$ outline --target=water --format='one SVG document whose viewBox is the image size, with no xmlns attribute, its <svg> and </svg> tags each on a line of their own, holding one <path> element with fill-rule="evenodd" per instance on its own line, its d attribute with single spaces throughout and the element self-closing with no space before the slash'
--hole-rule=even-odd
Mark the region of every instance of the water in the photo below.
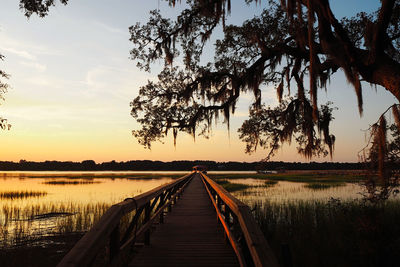
<svg viewBox="0 0 400 267">
<path fill-rule="evenodd" d="M 129 197 L 133 197 L 169 182 L 188 173 L 189 172 L 148 172 L 141 171 L 137 172 L 0 172 L 0 192 L 19 192 L 24 191 L 43 192 L 48 193 L 43 196 L 11 199 L 7 198 L 0 198 L 0 246 L 17 244 L 19 242 L 48 235 L 87 231 L 102 215 L 110 206 Z M 235 174 L 236 179 L 226 179 L 230 182 L 249 185 L 250 187 L 242 191 L 233 192 L 234 196 L 250 206 L 266 202 L 278 204 L 282 203 L 306 201 L 330 201 L 332 198 L 349 201 L 362 198 L 363 187 L 356 183 L 346 183 L 345 185 L 321 190 L 310 189 L 305 187 L 306 183 L 299 182 L 279 181 L 273 185 L 265 188 L 265 179 L 251 178 L 255 172 L 209 172 L 211 178 L 213 174 L 224 175 Z M 246 178 L 237 177 L 242 173 Z"/>
<path fill-rule="evenodd" d="M 169 182 L 188 173 L 186 172 L 2 172 L 0 176 L 0 192 L 46 192 L 44 196 L 20 198 L 0 198 L 0 246 L 13 245 L 29 239 L 34 239 L 42 236 L 88 230 L 110 206 L 129 197 L 133 197 Z"/>
</svg>

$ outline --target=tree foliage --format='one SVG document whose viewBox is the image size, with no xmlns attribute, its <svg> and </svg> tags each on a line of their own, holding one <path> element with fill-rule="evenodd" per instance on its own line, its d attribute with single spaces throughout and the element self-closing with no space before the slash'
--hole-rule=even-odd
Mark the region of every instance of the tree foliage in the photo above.
<svg viewBox="0 0 400 267">
<path fill-rule="evenodd" d="M 273 108 L 262 106 L 259 108 L 254 108 L 250 110 L 250 118 L 244 122 L 239 131 L 240 137 L 246 144 L 246 153 L 251 153 L 255 151 L 258 146 L 270 150 L 265 160 L 269 160 L 280 146 L 282 142 L 286 142 L 291 143 L 293 138 L 298 145 L 297 149 L 300 154 L 307 157 L 318 156 L 326 156 L 329 152 L 332 156 L 335 140 L 335 136 L 330 134 L 329 129 L 329 123 L 333 120 L 331 102 L 321 106 L 319 110 L 317 126 L 307 124 L 310 122 L 301 114 L 309 114 L 306 116 L 311 117 L 313 109 L 310 103 L 307 101 L 303 103 L 297 99 L 291 99 L 287 100 L 282 100 L 278 107 Z"/>
<path fill-rule="evenodd" d="M 20 4 L 19 5 L 20 9 L 24 12 L 25 16 L 29 18 L 31 15 L 35 14 L 39 16 L 40 17 L 44 17 L 49 14 L 48 13 L 51 7 L 55 5 L 58 1 L 59 2 L 65 5 L 68 3 L 68 0 L 20 0 Z"/>
<path fill-rule="evenodd" d="M 398 169 L 400 165 L 400 104 L 394 104 L 389 108 L 380 116 L 379 120 L 375 123 L 367 130 L 369 138 L 367 145 L 359 153 L 360 161 L 367 163 L 367 168 L 371 170 L 377 170 L 379 176 L 373 175 L 369 175 L 366 185 L 367 191 L 367 198 L 375 202 L 389 198 L 392 193 L 397 193 L 399 192 L 397 188 L 399 184 L 400 174 Z M 389 116 L 390 110 L 394 119 L 394 124 L 388 124 L 387 118 Z"/>
<path fill-rule="evenodd" d="M 141 144 L 149 148 L 153 142 L 164 138 L 171 129 L 175 140 L 179 130 L 195 136 L 196 132 L 207 135 L 214 120 L 222 114 L 229 128 L 229 119 L 241 94 L 251 92 L 255 97 L 250 109 L 250 117 L 239 130 L 241 139 L 247 143 L 246 152 L 252 152 L 259 145 L 273 149 L 269 155 L 284 142 L 297 141 L 299 153 L 307 157 L 323 154 L 328 150 L 332 153 L 335 139 L 329 132 L 329 123 L 332 119 L 332 109 L 325 105 L 318 107 L 318 88 L 325 88 L 332 74 L 339 70 L 343 71 L 356 92 L 360 114 L 363 110 L 362 82 L 381 86 L 400 100 L 400 31 L 399 26 L 400 0 L 382 0 L 380 8 L 372 14 L 360 13 L 354 17 L 338 20 L 333 13 L 327 0 L 291 0 L 271 1 L 260 15 L 246 21 L 241 25 L 225 25 L 226 16 L 230 14 L 230 0 L 205 1 L 201 0 L 188 0 L 188 5 L 175 20 L 164 18 L 158 10 L 152 11 L 149 21 L 143 25 L 138 23 L 130 28 L 131 40 L 134 45 L 130 55 L 143 70 L 150 71 L 152 63 L 163 59 L 165 63 L 157 82 L 150 82 L 140 89 L 139 96 L 131 102 L 132 115 L 143 127 L 139 130 L 134 130 L 133 134 Z M 213 62 L 201 64 L 201 57 L 207 41 L 221 23 L 223 30 L 223 38 L 215 42 L 215 57 Z M 275 87 L 280 104 L 277 108 L 267 108 L 263 105 L 262 90 Z M 174 60 L 182 60 L 184 67 L 173 67 Z M 169 0 L 170 5 L 176 5 L 175 0 Z M 259 1 L 246 0 L 246 4 Z"/>
<path fill-rule="evenodd" d="M 2 101 L 4 100 L 4 95 L 7 91 L 9 87 L 9 85 L 4 81 L 6 80 L 10 77 L 9 76 L 7 73 L 0 69 L 0 101 Z M 1 116 L 0 117 L 0 129 L 8 129 L 12 126 L 11 125 L 7 123 L 7 119 L 6 119 Z M 0 54 L 0 61 L 2 61 L 4 60 L 4 56 Z M 1 102 L 0 103 L 1 105 Z"/>
</svg>

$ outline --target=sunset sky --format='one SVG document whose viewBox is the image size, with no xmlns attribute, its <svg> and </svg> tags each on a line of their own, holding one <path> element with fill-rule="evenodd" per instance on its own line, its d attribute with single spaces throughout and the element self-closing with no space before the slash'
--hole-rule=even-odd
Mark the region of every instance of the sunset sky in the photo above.
<svg viewBox="0 0 400 267">
<path fill-rule="evenodd" d="M 67 6 L 59 4 L 51 10 L 49 16 L 41 19 L 33 16 L 28 20 L 18 8 L 18 0 L 2 0 L 0 12 L 0 53 L 6 57 L 4 62 L 0 62 L 0 68 L 12 76 L 8 81 L 11 87 L 0 107 L 0 116 L 7 118 L 12 125 L 11 131 L 0 131 L 0 160 L 18 161 L 22 159 L 36 161 L 50 160 L 75 161 L 90 159 L 100 162 L 113 160 L 120 161 L 147 159 L 169 161 L 178 160 L 255 161 L 265 158 L 265 150 L 249 156 L 244 153 L 245 145 L 238 139 L 237 129 L 246 118 L 251 97 L 242 98 L 237 113 L 232 119 L 230 136 L 225 125 L 215 126 L 212 138 L 207 140 L 198 137 L 194 143 L 192 137 L 180 133 L 175 149 L 170 135 L 163 144 L 155 143 L 151 151 L 142 148 L 131 135 L 131 131 L 140 127 L 130 115 L 129 102 L 137 96 L 139 87 L 149 80 L 154 80 L 160 67 L 156 65 L 150 74 L 136 69 L 136 63 L 129 59 L 129 52 L 132 47 L 129 37 L 128 27 L 139 21 L 144 23 L 148 20 L 150 10 L 160 8 L 162 13 L 172 17 L 177 15 L 182 7 L 170 8 L 164 1 L 152 0 L 88 0 L 84 1 L 70 0 Z M 381 89 L 364 84 L 364 116 L 360 119 L 354 90 L 346 81 L 342 72 L 333 75 L 328 90 L 319 92 L 319 101 L 323 103 L 330 99 L 338 109 L 334 114 L 335 119 L 332 125 L 332 133 L 336 135 L 336 148 L 333 161 L 357 161 L 357 153 L 365 144 L 363 129 L 367 129 L 387 107 L 396 102 L 395 98 Z M 360 11 L 375 11 L 380 0 L 336 0 L 331 2 L 334 12 L 338 18 L 353 15 Z M 262 0 L 258 6 L 252 4 L 248 7 L 241 1 L 234 0 L 229 22 L 237 24 L 259 13 L 267 1 Z M 296 153 L 295 146 L 286 145 L 273 160 L 296 161 L 307 161 Z M 277 103 L 275 90 L 265 87 L 263 92 L 265 104 Z M 316 161 L 329 161 L 329 158 L 317 159 Z M 205 56 L 212 58 L 212 53 Z"/>
</svg>

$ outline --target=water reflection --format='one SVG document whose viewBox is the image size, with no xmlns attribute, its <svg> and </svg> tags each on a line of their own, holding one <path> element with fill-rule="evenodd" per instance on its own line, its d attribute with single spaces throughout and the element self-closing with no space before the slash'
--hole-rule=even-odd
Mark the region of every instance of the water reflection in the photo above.
<svg viewBox="0 0 400 267">
<path fill-rule="evenodd" d="M 115 172 L 107 173 L 103 172 L 89 173 L 42 172 L 28 173 L 6 172 L 0 174 L 0 193 L 17 194 L 28 192 L 46 192 L 38 197 L 31 197 L 15 198 L 0 198 L 0 246 L 15 244 L 28 239 L 57 233 L 61 234 L 71 232 L 88 230 L 110 206 L 129 197 L 133 197 L 161 185 L 171 182 L 174 178 L 182 176 L 188 172 L 170 172 L 166 173 L 144 172 L 135 172 L 125 173 Z"/>
</svg>

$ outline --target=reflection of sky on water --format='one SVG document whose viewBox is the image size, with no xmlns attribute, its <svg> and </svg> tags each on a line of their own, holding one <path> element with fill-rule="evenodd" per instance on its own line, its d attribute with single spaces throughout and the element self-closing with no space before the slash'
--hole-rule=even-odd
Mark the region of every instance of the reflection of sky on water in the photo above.
<svg viewBox="0 0 400 267">
<path fill-rule="evenodd" d="M 95 215 L 104 212 L 106 208 L 127 198 L 135 196 L 172 181 L 171 175 L 183 176 L 188 172 L 163 172 L 145 172 L 95 172 L 34 172 L 8 172 L 0 173 L 0 192 L 20 191 L 42 191 L 47 192 L 46 196 L 17 199 L 0 199 L 0 246 L 11 243 L 18 234 L 23 238 L 29 238 L 57 233 L 57 226 L 70 220 L 76 225 L 80 216 L 85 218 L 81 222 L 88 224 L 81 229 L 86 230 L 90 225 Z M 53 216 L 32 220 L 33 215 L 64 211 L 73 214 L 72 216 Z M 95 182 L 87 184 L 72 184 L 60 185 L 44 184 L 49 181 L 74 181 Z M 130 178 L 137 177 L 143 177 L 152 173 L 156 173 L 155 178 L 140 179 L 118 178 L 116 176 L 125 177 L 128 173 Z M 66 178 L 71 175 L 75 178 Z M 34 176 L 39 178 L 28 178 Z"/>
<path fill-rule="evenodd" d="M 0 180 L 0 191 L 44 191 L 49 194 L 43 197 L 11 200 L 1 199 L 0 206 L 7 204 L 18 205 L 19 207 L 27 205 L 53 203 L 65 203 L 76 202 L 82 204 L 97 202 L 103 202 L 113 204 L 118 202 L 128 197 L 132 197 L 152 189 L 158 186 L 173 181 L 168 175 L 155 179 L 123 179 L 119 178 L 111 179 L 113 173 L 108 177 L 96 178 L 96 174 L 88 178 L 86 173 L 84 179 L 68 179 L 64 177 L 57 177 L 57 175 L 46 173 L 47 178 L 26 178 L 30 175 L 26 173 L 19 175 L 15 173 L 5 175 L 3 173 Z M 93 184 L 69 185 L 56 185 L 44 184 L 45 181 L 93 181 Z M 29 174 L 35 176 L 43 175 L 44 173 Z M 66 174 L 71 176 L 71 173 Z"/>
</svg>

